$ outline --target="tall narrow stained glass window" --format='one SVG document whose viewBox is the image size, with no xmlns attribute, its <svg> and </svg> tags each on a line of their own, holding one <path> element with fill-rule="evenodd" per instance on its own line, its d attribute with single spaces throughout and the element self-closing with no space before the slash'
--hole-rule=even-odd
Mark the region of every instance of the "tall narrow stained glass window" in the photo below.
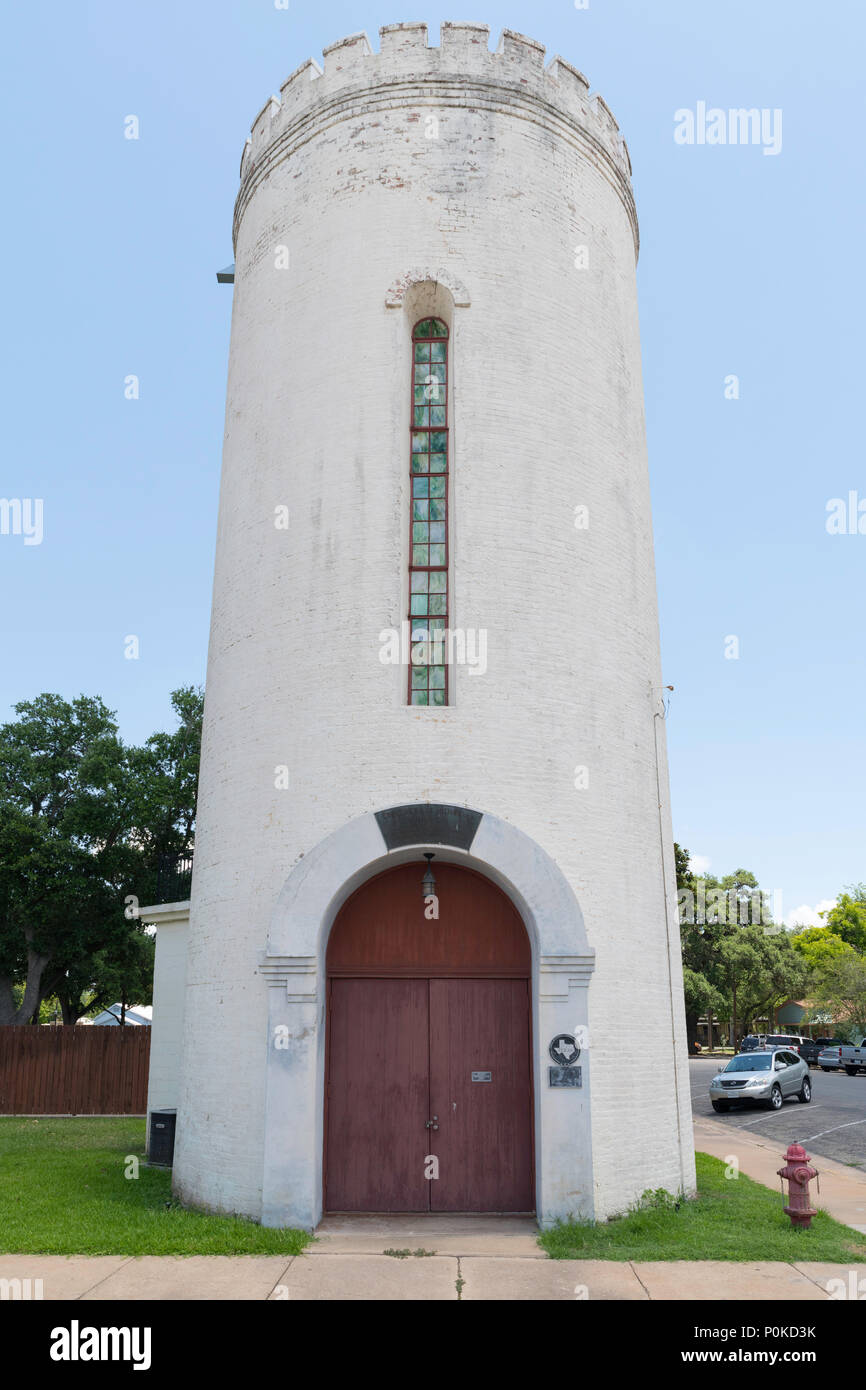
<svg viewBox="0 0 866 1390">
<path fill-rule="evenodd" d="M 446 634 L 448 623 L 448 499 L 449 441 L 447 420 L 448 400 L 448 328 L 441 320 L 430 318 L 417 322 L 413 332 L 413 387 L 410 464 L 411 488 L 410 585 L 410 622 L 413 658 L 409 668 L 409 704 L 423 706 L 442 706 L 448 704 L 448 669 L 446 661 Z"/>
</svg>

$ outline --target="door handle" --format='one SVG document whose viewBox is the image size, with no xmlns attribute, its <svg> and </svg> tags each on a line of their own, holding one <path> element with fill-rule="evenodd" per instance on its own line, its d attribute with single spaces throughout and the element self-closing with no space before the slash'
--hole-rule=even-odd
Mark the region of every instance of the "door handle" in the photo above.
<svg viewBox="0 0 866 1390">
<path fill-rule="evenodd" d="M 438 1130 L 439 1127 L 438 1122 L 438 1116 L 434 1115 L 431 1119 L 427 1121 L 425 1126 L 427 1129 L 431 1129 Z"/>
</svg>

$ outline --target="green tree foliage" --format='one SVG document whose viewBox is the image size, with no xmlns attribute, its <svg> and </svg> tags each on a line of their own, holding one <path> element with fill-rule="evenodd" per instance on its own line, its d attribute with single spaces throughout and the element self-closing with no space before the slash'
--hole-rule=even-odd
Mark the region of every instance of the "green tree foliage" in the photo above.
<svg viewBox="0 0 866 1390">
<path fill-rule="evenodd" d="M 695 876 L 690 867 L 688 851 L 675 844 L 677 886 L 681 904 L 680 918 L 687 1030 L 690 1051 L 694 1049 L 698 1018 L 702 1012 L 729 1020 L 735 1038 L 754 1018 L 768 1015 L 779 1004 L 805 987 L 812 975 L 806 961 L 793 950 L 787 932 L 773 927 L 771 916 L 755 875 L 742 868 L 720 878 L 712 875 Z"/>
<path fill-rule="evenodd" d="M 142 1003 L 151 948 L 138 921 L 124 915 L 125 898 L 133 894 L 142 905 L 153 898 L 160 854 L 188 851 L 192 848 L 202 705 L 202 693 L 188 687 L 171 696 L 179 727 L 171 734 L 154 734 L 141 748 L 124 746 L 112 714 L 98 697 L 81 696 L 69 702 L 51 693 L 15 705 L 16 720 L 0 727 L 0 1024 L 23 1023 L 39 1016 L 41 1003 L 53 995 L 59 1000 L 65 1022 L 75 1021 L 83 992 L 103 1000 L 106 993 Z"/>
<path fill-rule="evenodd" d="M 854 1041 L 859 1042 L 866 1034 L 866 958 L 853 950 L 839 955 L 827 969 L 818 987 L 818 997 L 828 1005 L 840 1031 Z"/>
<path fill-rule="evenodd" d="M 754 1018 L 772 1017 L 773 1010 L 790 997 L 795 997 L 808 986 L 811 976 L 809 966 L 794 949 L 787 932 L 768 934 L 762 926 L 751 925 L 729 928 L 719 944 L 718 977 L 725 996 L 733 1036 L 735 1041 Z"/>
<path fill-rule="evenodd" d="M 860 883 L 852 885 L 846 885 L 832 909 L 821 914 L 829 930 L 860 954 L 866 954 L 866 884 Z"/>
<path fill-rule="evenodd" d="M 715 961 L 722 929 L 718 924 L 697 921 L 694 910 L 681 913 L 680 928 L 683 965 L 686 1023 L 689 1051 L 694 1052 L 698 1031 L 698 1019 L 703 1013 L 718 1014 L 724 1006 L 724 1000 L 716 985 Z M 675 843 L 675 865 L 678 890 L 686 890 L 691 893 L 693 903 L 697 898 L 698 880 L 691 870 L 688 851 Z"/>
<path fill-rule="evenodd" d="M 813 981 L 816 985 L 822 980 L 828 969 L 836 963 L 841 955 L 856 955 L 855 949 L 827 926 L 800 928 L 792 934 L 791 943 L 794 950 L 803 957 L 810 969 Z"/>
<path fill-rule="evenodd" d="M 864 998 L 864 979 L 866 975 L 866 884 L 859 883 L 845 886 L 832 909 L 820 914 L 826 924 L 819 928 L 801 928 L 793 936 L 792 945 L 807 963 L 810 970 L 810 992 L 835 1022 L 836 1032 L 860 1037 L 866 1028 L 866 1002 Z"/>
</svg>

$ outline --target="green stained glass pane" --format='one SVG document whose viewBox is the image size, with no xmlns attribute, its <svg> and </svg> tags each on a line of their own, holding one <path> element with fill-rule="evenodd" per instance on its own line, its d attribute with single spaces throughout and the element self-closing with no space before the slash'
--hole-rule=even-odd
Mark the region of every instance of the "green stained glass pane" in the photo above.
<svg viewBox="0 0 866 1390">
<path fill-rule="evenodd" d="M 422 664 L 411 666 L 410 699 L 412 706 L 445 705 L 446 668 L 444 664 L 444 648 L 433 639 L 444 637 L 447 624 L 447 574 L 444 567 L 447 548 L 447 478 L 443 476 L 447 471 L 447 327 L 443 321 L 429 317 L 415 327 L 413 347 L 413 399 L 411 449 L 412 498 L 412 528 L 410 590 L 411 639 L 414 647 L 423 644 Z"/>
</svg>

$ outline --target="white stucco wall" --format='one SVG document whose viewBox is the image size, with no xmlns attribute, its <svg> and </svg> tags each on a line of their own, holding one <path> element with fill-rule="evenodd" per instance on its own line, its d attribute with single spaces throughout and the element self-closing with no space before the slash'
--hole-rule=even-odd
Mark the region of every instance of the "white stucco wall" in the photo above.
<svg viewBox="0 0 866 1390">
<path fill-rule="evenodd" d="M 575 71 L 557 61 L 545 72 L 539 47 L 510 36 L 493 55 L 481 27 L 445 26 L 441 48 L 428 49 L 419 25 L 384 32 L 379 56 L 360 38 L 326 52 L 323 77 L 305 64 L 257 120 L 244 159 L 236 219 L 236 275 L 191 918 L 175 1183 L 181 1197 L 226 1210 L 260 1215 L 269 994 L 257 966 L 282 887 L 292 868 L 324 838 L 356 816 L 400 802 L 435 801 L 474 806 L 518 827 L 556 861 L 579 901 L 596 964 L 588 999 L 593 1072 L 592 1129 L 596 1212 L 619 1210 L 648 1186 L 675 1189 L 694 1180 L 664 742 L 655 591 L 635 283 L 636 230 L 626 154 L 612 118 Z M 421 291 L 393 294 L 410 268 L 427 266 L 466 293 L 435 293 L 452 330 L 452 626 L 487 629 L 490 667 L 483 677 L 457 670 L 449 709 L 407 708 L 405 669 L 380 664 L 380 631 L 399 627 L 407 612 L 410 332 L 429 302 Z M 317 981 L 310 1026 L 322 1027 L 324 990 Z M 637 1040 L 654 1084 L 623 1046 Z M 589 507 L 589 529 L 574 529 L 576 506 Z M 278 506 L 289 507 L 289 529 L 274 526 Z M 575 767 L 588 768 L 589 787 L 575 789 Z M 575 268 L 575 247 L 588 247 L 589 266 Z M 280 766 L 289 768 L 289 789 L 274 785 Z M 289 268 L 276 269 L 279 247 L 288 247 Z"/>
<path fill-rule="evenodd" d="M 189 926 L 189 903 L 175 903 L 142 909 L 142 921 L 156 926 L 153 998 L 147 1108 L 149 1141 L 149 1115 L 153 1109 L 177 1109 L 179 1105 Z"/>
</svg>

